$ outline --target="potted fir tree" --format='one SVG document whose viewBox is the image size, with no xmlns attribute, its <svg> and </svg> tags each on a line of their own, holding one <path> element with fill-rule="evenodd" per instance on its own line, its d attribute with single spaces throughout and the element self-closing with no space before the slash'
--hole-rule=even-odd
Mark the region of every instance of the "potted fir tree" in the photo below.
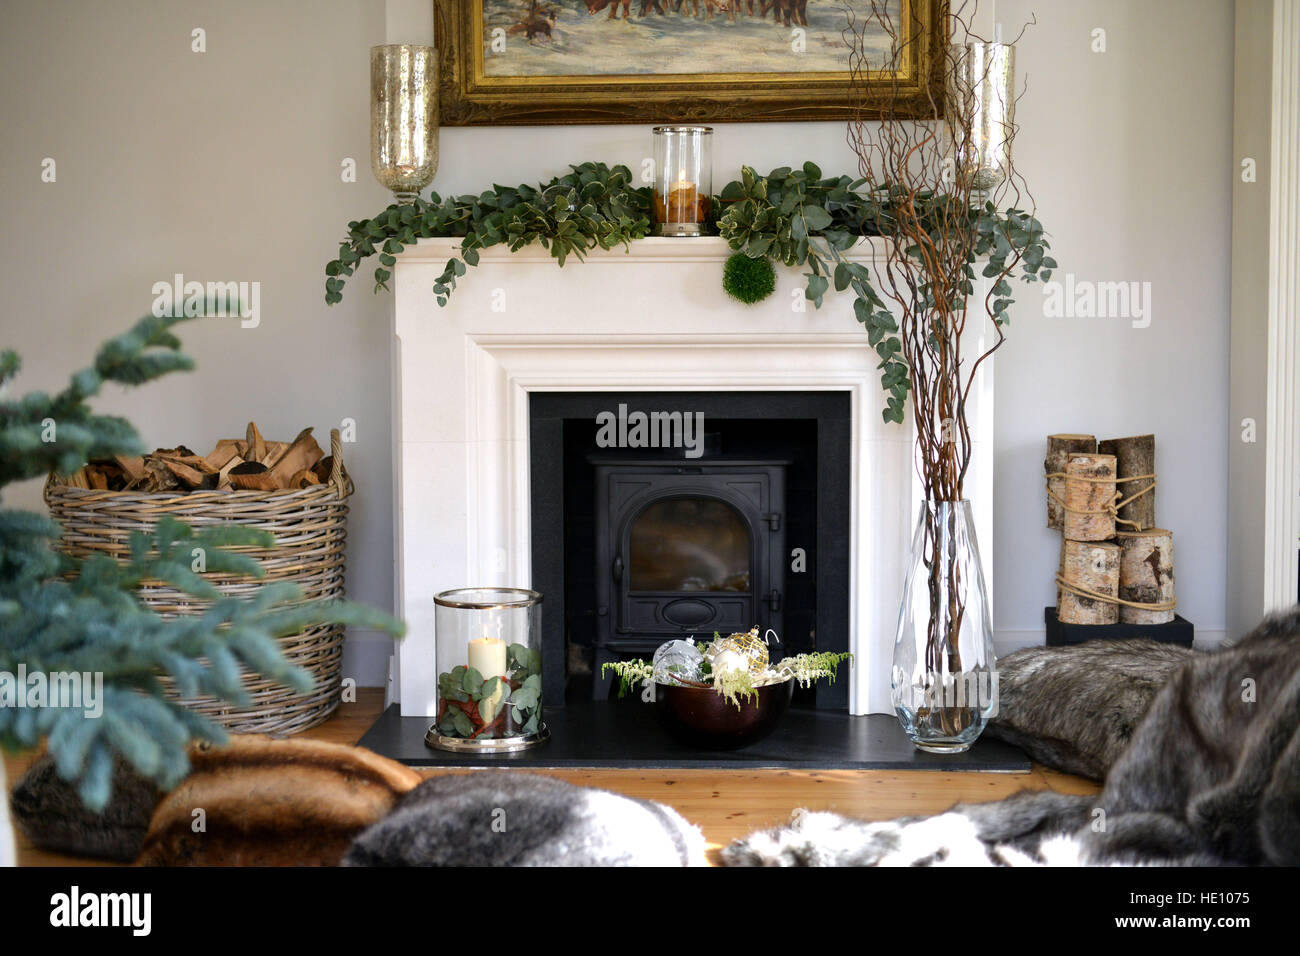
<svg viewBox="0 0 1300 956">
<path fill-rule="evenodd" d="M 214 527 L 197 532 L 173 518 L 163 519 L 153 535 L 133 534 L 129 556 L 119 561 L 106 554 L 74 559 L 54 548 L 62 528 L 44 514 L 0 508 L 0 746 L 10 751 L 46 746 L 61 777 L 76 783 L 84 805 L 99 811 L 108 801 L 117 759 L 165 789 L 175 785 L 189 770 L 188 745 L 192 740 L 224 741 L 223 728 L 165 698 L 159 676 L 171 676 L 188 694 L 211 694 L 239 706 L 248 704 L 239 676 L 240 667 L 304 691 L 312 687 L 310 675 L 287 663 L 275 638 L 327 621 L 400 633 L 401 625 L 389 616 L 350 602 L 302 602 L 300 589 L 288 583 L 266 584 L 250 597 L 225 597 L 191 567 L 193 549 L 203 548 L 207 571 L 263 577 L 260 562 L 236 549 L 273 547 L 270 534 L 249 527 Z M 143 452 L 135 430 L 121 418 L 94 414 L 88 403 L 106 381 L 137 386 L 172 371 L 193 367 L 170 328 L 182 319 L 146 317 L 127 333 L 104 344 L 92 365 L 74 374 L 66 387 L 53 395 L 35 392 L 0 402 L 0 487 L 53 472 L 69 473 L 91 459 Z M 144 582 L 161 582 L 181 590 L 209 608 L 201 615 L 165 618 L 146 608 L 137 595 Z M 102 682 L 94 698 L 75 702 L 52 698 L 54 674 Z M 0 863 L 12 862 L 13 844 L 8 822 L 8 789 L 0 789 Z M 20 359 L 11 351 L 0 352 L 0 387 L 17 374 Z M 12 695 L 28 695 L 18 706 Z M 88 686 L 68 680 L 62 686 Z"/>
</svg>

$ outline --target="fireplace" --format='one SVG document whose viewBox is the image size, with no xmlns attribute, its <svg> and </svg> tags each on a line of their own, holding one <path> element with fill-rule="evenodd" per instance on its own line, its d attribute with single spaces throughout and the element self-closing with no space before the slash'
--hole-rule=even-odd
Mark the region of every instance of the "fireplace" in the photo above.
<svg viewBox="0 0 1300 956">
<path fill-rule="evenodd" d="M 754 626 L 775 633 L 774 657 L 814 650 L 849 650 L 849 539 L 843 517 L 850 499 L 850 403 L 846 394 L 809 392 L 551 393 L 533 394 L 529 404 L 534 585 L 548 595 L 543 625 L 544 678 L 548 702 L 609 698 L 613 689 L 602 665 L 620 658 L 649 658 L 665 640 L 745 631 Z M 698 416 L 704 424 L 704 441 L 694 448 L 602 447 L 597 419 L 614 407 L 658 415 Z M 800 692 L 798 704 L 830 708 L 847 706 L 847 688 L 841 683 Z"/>
<path fill-rule="evenodd" d="M 687 395 L 709 424 L 734 419 L 740 440 L 767 433 L 803 451 L 748 445 L 706 450 L 702 456 L 787 461 L 786 580 L 781 612 L 791 654 L 811 645 L 853 651 L 853 667 L 826 691 L 852 714 L 890 713 L 889 670 L 907 547 L 919 493 L 911 465 L 911 428 L 882 422 L 878 361 L 846 298 L 830 296 L 818 311 L 805 301 L 799 271 L 779 269 L 777 291 L 754 307 L 733 302 L 721 289 L 721 269 L 731 251 L 721 238 L 650 238 L 616 250 L 595 250 L 560 269 L 545 248 L 487 249 L 441 309 L 430 290 L 456 249 L 456 240 L 424 240 L 405 249 L 394 268 L 394 452 L 398 611 L 408 624 L 394 661 L 393 690 L 404 716 L 425 716 L 436 712 L 437 666 L 432 597 L 440 591 L 465 586 L 530 586 L 544 593 L 543 629 L 570 627 L 571 641 L 547 642 L 543 657 L 547 707 L 564 701 L 572 647 L 594 654 L 594 464 L 585 456 L 623 457 L 591 443 L 593 413 L 639 395 Z M 992 363 L 984 363 L 966 406 L 980 436 L 968 482 L 982 550 L 991 555 Z M 814 509 L 838 508 L 816 526 L 842 538 L 841 558 L 831 562 L 826 543 L 807 574 L 791 574 L 792 552 L 807 535 L 795 529 Z M 560 419 L 537 412 L 547 396 L 597 396 L 601 404 L 568 417 L 585 420 L 586 439 L 580 452 Z M 772 397 L 840 402 L 843 418 L 749 405 Z M 809 456 L 806 443 L 839 428 L 838 467 L 812 477 L 800 470 L 810 460 L 825 461 L 825 449 Z M 550 550 L 582 530 L 589 554 Z M 854 261 L 881 262 L 870 240 L 849 251 Z M 579 617 L 578 597 L 592 587 L 592 618 Z M 798 421 L 819 420 L 802 435 L 772 421 Z M 581 493 L 590 517 L 569 509 Z M 967 333 L 975 339 L 992 332 L 973 322 Z M 838 586 L 840 611 L 825 606 Z M 822 482 L 842 482 L 838 500 Z M 720 407 L 697 404 L 712 395 Z"/>
</svg>

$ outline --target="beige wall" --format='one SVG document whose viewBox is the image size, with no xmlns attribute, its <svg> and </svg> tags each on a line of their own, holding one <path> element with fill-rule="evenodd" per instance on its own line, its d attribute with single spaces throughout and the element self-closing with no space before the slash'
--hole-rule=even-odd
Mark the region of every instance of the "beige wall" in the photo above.
<svg viewBox="0 0 1300 956">
<path fill-rule="evenodd" d="M 1235 632 L 1250 626 L 1264 608 L 1264 527 L 1268 381 L 1269 207 L 1273 4 L 1267 0 L 1245 0 L 1236 4 L 1235 23 L 1233 156 L 1256 161 L 1255 183 L 1243 182 L 1239 168 L 1233 180 L 1231 302 L 1232 309 L 1230 429 L 1237 430 L 1229 444 L 1230 486 L 1227 508 L 1229 522 L 1226 619 Z M 1255 421 L 1255 442 L 1240 441 L 1245 419 Z"/>
<path fill-rule="evenodd" d="M 324 306 L 322 265 L 334 253 L 348 220 L 385 203 L 385 194 L 368 171 L 368 45 L 384 41 L 383 2 L 288 0 L 209 3 L 130 0 L 102 3 L 50 0 L 6 4 L 0 42 L 0 288 L 3 299 L 1 343 L 20 350 L 26 365 L 16 389 L 57 388 L 68 372 L 89 362 L 96 345 L 151 310 L 151 285 L 181 272 L 189 279 L 260 281 L 262 322 L 253 330 L 223 319 L 197 319 L 180 332 L 199 369 L 138 390 L 111 390 L 99 405 L 130 417 L 151 447 L 182 442 L 203 450 L 255 419 L 266 435 L 288 439 L 309 423 L 328 442 L 328 428 L 347 416 L 356 419 L 358 441 L 346 451 L 358 488 L 350 531 L 349 589 L 357 598 L 391 608 L 392 555 L 388 301 L 365 293 L 362 285 L 332 310 Z M 5 504 L 40 507 L 39 482 L 7 494 Z M 342 183 L 340 162 L 347 156 L 359 161 L 357 183 Z M 191 53 L 191 30 L 205 29 L 207 53 Z M 43 158 L 56 160 L 57 182 L 41 183 Z M 368 675 L 371 683 L 382 679 L 385 649 Z"/>
<path fill-rule="evenodd" d="M 1032 293 L 1019 306 L 997 368 L 995 559 L 995 618 L 1002 646 L 1038 637 L 1032 629 L 1053 597 L 1051 581 L 1060 537 L 1044 528 L 1041 470 L 1044 436 L 1051 432 L 1085 432 L 1107 437 L 1153 432 L 1157 435 L 1157 522 L 1174 532 L 1179 612 L 1197 626 L 1198 640 L 1218 641 L 1224 624 L 1228 377 L 1233 9 L 1230 0 L 1071 0 L 997 0 L 997 16 L 1009 35 L 1034 12 L 1038 19 L 1017 48 L 1018 67 L 1030 90 L 1018 109 L 1017 163 L 1029 179 L 1061 270 L 1083 281 L 1150 281 L 1153 306 L 1149 328 L 1135 328 L 1124 319 L 1044 319 Z M 1105 29 L 1106 53 L 1091 52 L 1092 30 Z"/>
<path fill-rule="evenodd" d="M 351 284 L 340 306 L 324 307 L 321 270 L 348 221 L 381 209 L 386 199 L 368 171 L 366 48 L 382 41 L 428 41 L 428 1 L 91 2 L 10 3 L 0 41 L 0 130 L 0 285 L 5 296 L 0 343 L 19 348 L 28 362 L 18 388 L 53 387 L 102 340 L 150 308 L 152 283 L 172 277 L 261 281 L 263 324 L 250 331 L 220 320 L 198 320 L 182 332 L 200 370 L 141 391 L 109 394 L 102 404 L 136 421 L 149 444 L 207 444 L 256 418 L 267 434 L 290 435 L 309 422 L 321 432 L 347 416 L 358 422 L 358 443 L 347 451 L 359 491 L 353 512 L 349 583 L 352 596 L 391 608 L 392 567 L 389 298 L 371 296 L 364 280 Z M 1181 612 L 1214 637 L 1223 629 L 1228 382 L 1228 255 L 1231 177 L 1232 6 L 1229 0 L 998 0 L 995 16 L 1010 33 L 1033 11 L 1039 19 L 1018 48 L 1020 71 L 1029 81 L 1016 157 L 1031 182 L 1062 269 L 1082 279 L 1151 281 L 1155 308 L 1151 328 L 1135 330 L 1122 320 L 1042 318 L 1038 292 L 1023 295 L 998 370 L 995 623 L 1003 647 L 1040 640 L 1041 607 L 1052 602 L 1056 539 L 1042 525 L 1040 476 L 1043 435 L 1053 431 L 1093 430 L 1105 435 L 1155 431 L 1159 437 L 1160 520 L 1177 533 Z M 544 178 L 581 159 L 638 163 L 648 148 L 644 127 L 444 129 L 437 189 L 446 193 Z M 856 168 L 840 124 L 725 125 L 715 138 L 715 181 L 726 182 L 744 162 L 762 169 L 811 158 L 830 173 Z M 382 676 L 383 645 L 353 643 L 348 667 L 365 684 Z M 39 506 L 34 482 L 9 495 L 6 505 Z M 1090 30 L 1107 29 L 1107 53 L 1090 53 Z M 207 53 L 190 53 L 190 30 L 207 30 Z M 41 160 L 57 160 L 58 183 L 40 183 Z M 357 159 L 357 183 L 340 181 L 340 161 Z"/>
</svg>

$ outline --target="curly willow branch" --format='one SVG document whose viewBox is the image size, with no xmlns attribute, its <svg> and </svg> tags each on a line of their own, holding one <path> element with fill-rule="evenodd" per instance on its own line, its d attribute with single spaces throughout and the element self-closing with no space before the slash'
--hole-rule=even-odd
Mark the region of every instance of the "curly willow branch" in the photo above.
<svg viewBox="0 0 1300 956">
<path fill-rule="evenodd" d="M 852 4 L 845 3 L 849 71 L 857 105 L 846 135 L 869 191 L 889 199 L 879 207 L 875 229 L 891 239 L 873 266 L 878 286 L 898 316 L 903 360 L 908 366 L 917 439 L 916 467 L 928 499 L 960 500 L 973 446 L 966 411 L 971 389 L 982 365 L 1006 340 L 1001 322 L 995 322 L 992 342 L 977 356 L 963 355 L 973 252 L 978 236 L 970 226 L 972 210 L 990 202 L 999 209 L 1034 205 L 1026 183 L 1011 159 L 1017 127 L 1013 120 L 1003 124 L 1008 160 L 1003 181 L 990 191 L 980 192 L 969 177 L 954 174 L 953 157 L 970 151 L 976 139 L 971 112 L 965 108 L 984 76 L 965 76 L 960 47 L 945 43 L 933 50 L 918 9 L 923 0 L 910 4 L 872 0 L 870 12 L 860 18 Z M 972 29 L 977 0 L 961 0 L 938 8 L 945 38 L 964 38 L 964 42 L 988 42 Z M 1018 268 L 1022 253 L 1014 242 L 1011 252 L 991 279 L 982 307 L 991 316 L 994 289 Z M 908 76 L 928 78 L 921 85 L 921 118 L 914 118 L 916 96 Z M 889 48 L 882 52 L 876 34 L 886 37 Z"/>
<path fill-rule="evenodd" d="M 1011 253 L 985 271 L 991 281 L 982 306 L 994 321 L 992 342 L 973 358 L 963 352 L 979 237 L 977 226 L 980 210 L 1017 210 L 1033 202 L 1024 179 L 1009 162 L 1016 131 L 1013 118 L 1003 124 L 1008 160 L 1003 181 L 985 192 L 957 168 L 956 157 L 969 155 L 976 142 L 974 94 L 986 76 L 970 76 L 964 68 L 964 48 L 948 41 L 987 42 L 972 30 L 978 0 L 956 0 L 936 5 L 944 42 L 933 48 L 921 14 L 921 0 L 909 4 L 872 0 L 870 13 L 859 19 L 847 2 L 844 34 L 857 109 L 846 134 L 869 192 L 878 197 L 874 227 L 887 240 L 873 266 L 878 287 L 897 315 L 902 358 L 908 370 L 916 440 L 915 465 L 928 502 L 960 502 L 973 448 L 966 407 L 980 367 L 1006 340 L 993 297 L 1024 256 L 1007 227 L 1003 235 Z M 927 505 L 924 510 L 922 550 L 930 608 L 925 645 L 925 672 L 931 680 L 962 669 L 960 639 L 970 581 L 959 552 L 961 512 Z M 974 717 L 957 709 L 938 716 L 945 732 L 959 734 Z M 922 107 L 917 116 L 917 91 L 905 85 L 919 83 Z M 878 36 L 884 34 L 888 49 L 881 51 Z"/>
</svg>

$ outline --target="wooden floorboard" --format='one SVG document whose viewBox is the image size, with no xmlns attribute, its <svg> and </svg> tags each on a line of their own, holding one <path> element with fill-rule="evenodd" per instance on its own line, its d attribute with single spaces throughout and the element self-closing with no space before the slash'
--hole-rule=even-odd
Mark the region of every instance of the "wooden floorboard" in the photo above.
<svg viewBox="0 0 1300 956">
<path fill-rule="evenodd" d="M 784 822 L 795 808 L 826 810 L 870 820 L 940 812 L 959 802 L 994 801 L 1023 789 L 1076 794 L 1096 793 L 1100 789 L 1096 783 L 1036 766 L 1027 774 L 926 771 L 897 771 L 685 770 L 661 771 L 589 769 L 537 771 L 580 785 L 600 788 L 668 804 L 701 829 L 713 850 L 752 831 Z M 359 689 L 357 702 L 343 705 L 327 723 L 302 734 L 306 737 L 348 744 L 356 743 L 379 715 L 383 702 L 381 689 Z M 105 865 L 98 862 L 40 851 L 18 834 L 19 863 L 24 866 Z M 34 757 L 26 755 L 4 758 L 11 785 Z"/>
</svg>

